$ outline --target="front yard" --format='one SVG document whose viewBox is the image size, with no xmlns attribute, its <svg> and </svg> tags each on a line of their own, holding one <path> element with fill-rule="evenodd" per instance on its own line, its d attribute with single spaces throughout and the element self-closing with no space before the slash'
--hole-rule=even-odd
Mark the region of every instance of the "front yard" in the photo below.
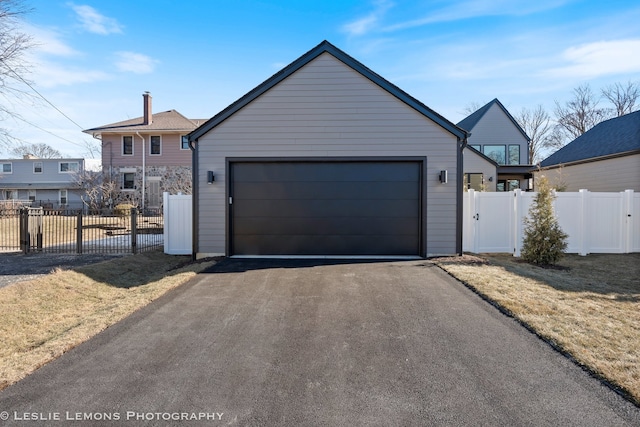
<svg viewBox="0 0 640 427">
<path fill-rule="evenodd" d="M 35 280 L 17 283 L 0 289 L 0 358 L 0 390 L 17 381 L 70 349 L 83 342 L 174 288 L 184 283 L 215 262 L 191 263 L 189 256 L 170 256 L 157 251 L 129 256 L 69 270 L 59 270 Z"/>
<path fill-rule="evenodd" d="M 556 348 L 568 355 L 591 373 L 609 383 L 636 403 L 640 405 L 640 253 L 620 255 L 593 254 L 585 257 L 567 255 L 556 268 L 543 268 L 531 265 L 509 255 L 492 254 L 479 256 L 467 255 L 457 258 L 439 258 L 432 260 L 439 266 L 528 327 Z"/>
</svg>

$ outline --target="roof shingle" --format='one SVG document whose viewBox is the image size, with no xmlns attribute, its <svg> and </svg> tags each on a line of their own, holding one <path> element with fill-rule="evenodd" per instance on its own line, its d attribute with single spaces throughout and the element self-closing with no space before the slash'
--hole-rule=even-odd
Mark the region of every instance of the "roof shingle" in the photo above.
<svg viewBox="0 0 640 427">
<path fill-rule="evenodd" d="M 554 153 L 541 162 L 541 166 L 545 167 L 574 162 L 584 160 L 640 150 L 640 110 L 620 117 L 607 120 L 598 124 L 588 131 Z"/>
</svg>

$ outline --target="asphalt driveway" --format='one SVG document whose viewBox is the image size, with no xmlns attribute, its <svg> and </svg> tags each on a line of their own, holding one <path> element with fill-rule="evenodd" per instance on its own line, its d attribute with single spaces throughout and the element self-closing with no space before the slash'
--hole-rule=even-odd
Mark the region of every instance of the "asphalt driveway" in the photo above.
<svg viewBox="0 0 640 427">
<path fill-rule="evenodd" d="M 615 394 L 521 327 L 427 261 L 363 262 L 247 260 L 225 260 L 206 272 L 0 393 L 0 421 L 0 425 L 168 425 L 366 426 L 375 425 L 609 426 L 640 425 L 640 410 Z"/>
</svg>

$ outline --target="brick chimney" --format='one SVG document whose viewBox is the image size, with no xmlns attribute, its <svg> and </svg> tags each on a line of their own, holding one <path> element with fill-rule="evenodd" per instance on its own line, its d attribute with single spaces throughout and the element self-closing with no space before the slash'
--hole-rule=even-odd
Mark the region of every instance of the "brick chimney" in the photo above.
<svg viewBox="0 0 640 427">
<path fill-rule="evenodd" d="M 143 125 L 147 125 L 151 124 L 153 120 L 152 115 L 152 99 L 151 95 L 148 91 L 143 94 Z"/>
</svg>

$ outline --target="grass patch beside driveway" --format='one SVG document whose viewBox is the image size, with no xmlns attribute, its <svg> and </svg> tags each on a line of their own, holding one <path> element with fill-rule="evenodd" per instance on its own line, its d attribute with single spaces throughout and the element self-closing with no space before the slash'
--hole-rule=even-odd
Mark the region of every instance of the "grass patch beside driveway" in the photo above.
<svg viewBox="0 0 640 427">
<path fill-rule="evenodd" d="M 0 390 L 22 378 L 41 366 L 81 343 L 172 289 L 184 283 L 197 273 L 211 266 L 214 261 L 191 264 L 189 256 L 171 256 L 158 251 L 154 251 L 107 261 L 70 270 L 58 270 L 35 280 L 17 283 L 0 289 L 0 343 Z"/>
<path fill-rule="evenodd" d="M 640 254 L 610 255 L 596 254 L 583 257 L 568 254 L 559 264 L 557 268 L 543 268 L 531 265 L 509 255 L 492 254 L 479 256 L 467 255 L 455 258 L 440 258 L 432 260 L 443 269 L 507 311 L 556 347 L 565 352 L 590 371 L 618 388 L 636 403 L 640 403 Z"/>
</svg>

